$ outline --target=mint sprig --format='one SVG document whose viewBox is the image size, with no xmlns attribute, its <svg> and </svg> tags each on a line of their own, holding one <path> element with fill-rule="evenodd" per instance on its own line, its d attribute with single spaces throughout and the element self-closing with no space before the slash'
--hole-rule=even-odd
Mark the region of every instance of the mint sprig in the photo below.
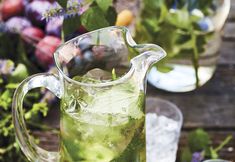
<svg viewBox="0 0 235 162">
<path fill-rule="evenodd" d="M 196 86 L 199 86 L 199 75 L 198 77 L 199 61 L 200 55 L 205 51 L 206 45 L 213 35 L 213 31 L 210 31 L 210 29 L 205 29 L 201 27 L 199 22 L 208 16 L 212 15 L 213 12 L 212 7 L 212 0 L 207 1 L 201 0 L 194 1 L 194 0 L 174 0 L 169 1 L 161 0 L 156 1 L 154 0 L 144 0 L 142 9 L 140 19 L 137 23 L 135 40 L 139 43 L 155 42 L 156 43 L 165 49 L 167 53 L 167 57 L 166 57 L 156 65 L 159 71 L 166 73 L 174 69 L 167 64 L 172 60 L 181 59 L 187 59 L 192 61 L 192 64 L 195 70 Z M 194 9 L 203 14 L 194 14 L 193 11 Z"/>
<path fill-rule="evenodd" d="M 212 142 L 211 138 L 207 132 L 202 129 L 199 128 L 189 133 L 188 140 L 187 138 L 188 144 L 188 146 L 182 149 L 181 156 L 181 162 L 189 162 L 194 160 L 198 160 L 207 158 L 210 159 L 216 159 L 220 158 L 219 155 L 219 151 L 225 147 L 232 139 L 232 135 L 228 135 L 221 143 L 220 145 L 214 148 L 212 145 L 213 145 L 213 140 Z"/>
</svg>

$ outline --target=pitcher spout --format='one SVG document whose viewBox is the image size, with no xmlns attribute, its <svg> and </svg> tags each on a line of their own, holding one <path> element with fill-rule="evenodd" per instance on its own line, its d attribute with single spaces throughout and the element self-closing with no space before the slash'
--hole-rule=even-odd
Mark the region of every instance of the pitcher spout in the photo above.
<svg viewBox="0 0 235 162">
<path fill-rule="evenodd" d="M 140 81 L 140 83 L 144 82 L 145 78 L 149 68 L 155 63 L 156 63 L 166 56 L 166 53 L 161 47 L 154 44 L 139 44 L 141 45 L 137 45 L 133 48 L 140 54 L 138 56 L 134 57 L 131 61 L 133 68 L 134 66 L 135 72 L 135 76 L 138 81 Z"/>
</svg>

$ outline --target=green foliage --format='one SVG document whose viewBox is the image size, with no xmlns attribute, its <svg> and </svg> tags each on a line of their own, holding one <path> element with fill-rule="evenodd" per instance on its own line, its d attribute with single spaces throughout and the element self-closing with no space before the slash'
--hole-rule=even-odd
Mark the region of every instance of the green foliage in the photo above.
<svg viewBox="0 0 235 162">
<path fill-rule="evenodd" d="M 84 14 L 82 14 L 81 18 L 81 22 L 82 24 L 86 29 L 90 31 L 109 26 L 109 22 L 106 20 L 105 15 L 102 10 L 101 8 L 100 10 L 100 8 L 96 6 L 92 7 L 94 6 L 90 7 Z"/>
<path fill-rule="evenodd" d="M 202 129 L 199 128 L 189 133 L 188 140 L 188 147 L 186 147 L 183 149 L 180 157 L 181 157 L 180 161 L 183 162 L 190 162 L 192 158 L 192 154 L 196 152 L 201 153 L 202 158 L 205 157 L 209 159 L 218 159 L 219 157 L 219 151 L 223 148 L 231 141 L 232 137 L 232 135 L 230 135 L 218 146 L 214 148 L 212 145 L 213 145 L 212 141 L 208 133 Z"/>
<path fill-rule="evenodd" d="M 195 130 L 196 131 L 190 133 L 188 138 L 189 146 L 192 152 L 196 152 L 201 151 L 206 148 L 207 149 L 208 149 L 211 143 L 211 140 L 209 136 L 205 131 L 201 129 L 199 129 Z"/>
<path fill-rule="evenodd" d="M 20 37 L 21 36 L 17 34 L 1 33 L 0 31 L 0 63 L 4 62 L 4 66 L 5 67 L 1 66 L 0 71 L 0 140 L 0 162 L 11 161 L 20 162 L 27 161 L 21 152 L 19 146 L 15 140 L 15 136 L 12 122 L 11 109 L 13 94 L 15 90 L 18 86 L 20 82 L 28 76 L 41 71 L 36 66 L 31 63 L 25 50 L 25 46 Z M 63 23 L 62 38 L 63 39 L 79 29 L 79 27 L 83 26 L 89 31 L 97 29 L 108 26 L 114 25 L 116 21 L 117 14 L 115 9 L 112 4 L 113 4 L 113 0 L 83 0 L 80 7 L 86 10 L 80 15 L 72 16 L 65 19 Z M 25 118 L 27 123 L 31 126 L 47 130 L 52 128 L 50 128 L 40 124 L 40 116 L 46 116 L 48 111 L 47 103 L 44 102 L 36 103 L 33 102 L 37 101 L 42 98 L 42 94 L 35 92 L 30 92 L 27 96 L 24 101 Z M 67 0 L 58 0 L 58 2 L 62 8 L 66 10 L 67 8 L 73 6 L 68 6 Z"/>
<path fill-rule="evenodd" d="M 1 63 L 0 72 L 0 162 L 12 161 L 19 162 L 23 162 L 27 161 L 24 155 L 22 154 L 18 144 L 15 139 L 15 135 L 12 120 L 12 112 L 11 108 L 13 95 L 15 90 L 18 86 L 21 81 L 30 75 L 34 73 L 39 71 L 28 59 L 22 42 L 18 34 L 11 35 L 4 33 L 0 33 L 0 65 Z M 37 119 L 39 123 L 39 116 L 41 113 L 44 117 L 46 115 L 48 110 L 47 103 L 38 103 L 34 104 L 32 103 L 40 99 L 43 96 L 37 92 L 30 92 L 28 96 L 34 96 L 29 98 L 26 97 L 24 106 L 26 114 L 29 114 L 26 122 L 29 123 Z"/>
<path fill-rule="evenodd" d="M 96 0 L 96 2 L 100 9 L 101 8 L 105 13 L 107 11 L 110 6 L 112 6 L 113 0 Z"/>
<path fill-rule="evenodd" d="M 76 31 L 81 24 L 80 19 L 81 18 L 77 15 L 68 19 L 64 19 L 63 26 L 63 34 L 66 36 L 70 35 L 72 31 Z"/>
<path fill-rule="evenodd" d="M 79 16 L 77 15 L 73 17 L 70 17 L 64 20 L 63 25 L 63 34 L 65 37 L 68 36 L 78 29 L 81 25 L 87 29 L 89 31 L 95 30 L 101 28 L 109 26 L 113 26 L 115 24 L 117 16 L 117 13 L 115 9 L 112 5 L 113 4 L 113 0 L 89 0 L 85 1 L 82 1 L 81 8 L 84 4 L 88 5 L 89 4 L 90 5 L 88 9 Z M 62 0 L 58 2 L 60 3 L 63 8 L 66 8 L 65 1 Z"/>
<path fill-rule="evenodd" d="M 24 79 L 29 75 L 28 71 L 25 65 L 20 63 L 21 64 L 18 64 L 14 71 L 11 75 L 9 79 L 10 81 L 10 83 L 18 83 L 22 81 Z"/>
<path fill-rule="evenodd" d="M 168 72 L 173 69 L 167 65 L 172 59 L 178 59 L 182 58 L 191 60 L 196 72 L 197 84 L 199 84 L 198 76 L 199 60 L 199 55 L 203 53 L 208 42 L 213 34 L 214 33 L 210 31 L 206 31 L 199 26 L 199 21 L 206 17 L 208 14 L 212 14 L 211 10 L 212 6 L 212 1 L 201 1 L 203 0 L 191 1 L 179 0 L 176 7 L 175 1 L 171 0 L 167 1 L 163 0 L 155 1 L 157 0 L 144 0 L 143 3 L 144 3 L 143 8 L 141 12 L 141 19 L 137 22 L 135 39 L 139 43 L 143 43 L 152 42 L 157 44 L 161 46 L 167 52 L 167 56 L 157 65 L 158 70 L 162 72 Z M 190 12 L 195 8 L 204 15 L 201 15 L 194 14 Z"/>
</svg>

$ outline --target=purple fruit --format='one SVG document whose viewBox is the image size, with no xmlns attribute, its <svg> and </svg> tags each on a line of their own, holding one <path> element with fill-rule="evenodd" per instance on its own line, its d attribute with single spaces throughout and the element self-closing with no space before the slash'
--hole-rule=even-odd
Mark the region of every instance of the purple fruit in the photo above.
<svg viewBox="0 0 235 162">
<path fill-rule="evenodd" d="M 26 15 L 32 22 L 34 24 L 38 26 L 43 27 L 46 25 L 46 19 L 43 19 L 43 14 L 47 12 L 52 6 L 52 4 L 50 2 L 46 1 L 34 0 L 36 1 L 33 1 L 27 5 L 25 10 L 26 14 Z"/>
<path fill-rule="evenodd" d="M 37 59 L 37 62 L 44 67 L 48 67 L 53 64 L 53 54 L 58 46 L 60 45 L 61 41 L 62 40 L 58 38 L 53 36 L 46 36 L 40 41 L 39 42 L 36 47 L 35 55 Z"/>
<path fill-rule="evenodd" d="M 13 17 L 9 19 L 6 23 L 7 30 L 14 33 L 19 33 L 24 29 L 28 27 L 31 27 L 32 25 L 29 20 L 23 17 Z"/>
<path fill-rule="evenodd" d="M 21 15 L 22 15 L 23 11 L 24 11 L 23 0 L 3 0 L 5 1 L 1 1 L 1 6 L 0 8 L 1 16 L 3 20 L 6 20 L 14 16 Z"/>
<path fill-rule="evenodd" d="M 50 22 L 47 22 L 46 29 L 46 33 L 49 35 L 53 35 L 59 37 L 61 37 L 61 32 L 63 21 L 63 19 L 61 18 L 54 18 L 48 21 Z"/>
</svg>

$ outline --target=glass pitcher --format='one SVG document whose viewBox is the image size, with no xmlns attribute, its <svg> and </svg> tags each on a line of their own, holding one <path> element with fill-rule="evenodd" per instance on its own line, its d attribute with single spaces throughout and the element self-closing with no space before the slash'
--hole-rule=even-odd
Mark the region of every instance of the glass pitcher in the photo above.
<svg viewBox="0 0 235 162">
<path fill-rule="evenodd" d="M 30 161 L 47 162 L 113 162 L 145 162 L 145 109 L 145 90 L 146 84 L 145 78 L 147 71 L 152 64 L 160 60 L 166 55 L 163 49 L 156 45 L 152 44 L 146 44 L 136 45 L 127 29 L 123 27 L 107 27 L 77 37 L 61 45 L 54 54 L 54 58 L 58 71 L 59 76 L 47 73 L 34 75 L 23 81 L 15 92 L 13 104 L 13 121 L 16 133 L 16 136 L 22 150 Z M 49 152 L 37 146 L 33 141 L 27 132 L 24 119 L 24 112 L 22 106 L 23 99 L 27 92 L 32 89 L 38 87 L 45 87 L 61 99 L 60 118 L 60 143 L 59 152 Z"/>
</svg>

